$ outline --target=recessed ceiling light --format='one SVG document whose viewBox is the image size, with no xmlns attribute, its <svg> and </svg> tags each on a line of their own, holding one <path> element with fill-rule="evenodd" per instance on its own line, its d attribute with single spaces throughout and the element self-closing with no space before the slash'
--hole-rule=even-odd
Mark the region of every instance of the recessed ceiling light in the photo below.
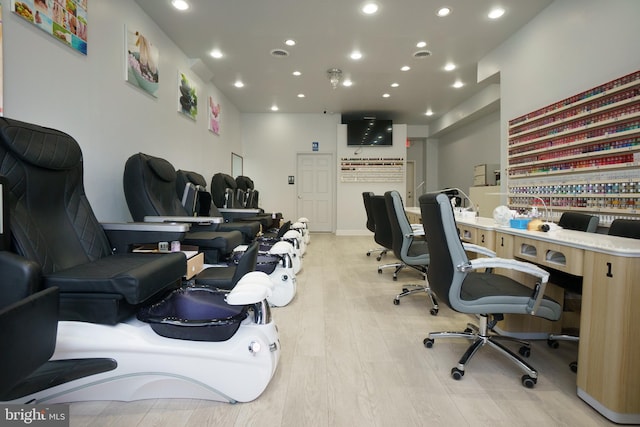
<svg viewBox="0 0 640 427">
<path fill-rule="evenodd" d="M 240 80 L 237 80 L 234 84 L 234 85 L 236 88 L 240 88 L 244 87 L 244 83 Z"/>
<path fill-rule="evenodd" d="M 464 86 L 464 83 L 458 80 L 453 84 L 454 89 L 455 88 L 460 88 Z"/>
<path fill-rule="evenodd" d="M 411 68 L 410 67 L 405 65 L 406 66 L 401 67 L 401 71 L 409 71 Z"/>
<path fill-rule="evenodd" d="M 305 98 L 305 94 L 301 93 L 300 93 L 296 96 L 299 98 Z"/>
<path fill-rule="evenodd" d="M 223 53 L 218 49 L 215 49 L 210 52 L 210 56 L 211 56 L 214 58 L 221 58 L 223 57 Z"/>
<path fill-rule="evenodd" d="M 437 16 L 442 17 L 448 16 L 451 12 L 451 9 L 448 7 L 442 7 L 436 12 Z"/>
<path fill-rule="evenodd" d="M 301 76 L 302 73 L 301 72 L 296 70 L 296 72 L 295 70 L 292 74 L 297 77 L 300 76 Z"/>
<path fill-rule="evenodd" d="M 399 84 L 395 82 L 390 85 L 390 86 L 394 88 L 400 87 L 399 86 Z"/>
<path fill-rule="evenodd" d="M 416 44 L 416 47 L 421 48 L 422 48 L 426 47 L 427 43 L 425 41 L 421 41 Z"/>
<path fill-rule="evenodd" d="M 502 8 L 498 8 L 500 7 L 492 9 L 488 14 L 488 17 L 491 19 L 497 19 L 503 16 L 505 12 L 506 11 Z"/>
<path fill-rule="evenodd" d="M 171 3 L 174 7 L 175 8 L 182 11 L 186 10 L 190 7 L 188 3 L 184 0 L 172 0 Z"/>
<path fill-rule="evenodd" d="M 349 79 L 345 79 L 342 84 L 344 87 L 348 87 L 352 86 L 353 82 Z"/>
<path fill-rule="evenodd" d="M 456 69 L 456 65 L 453 63 L 447 63 L 444 67 L 445 70 L 447 71 L 451 71 L 455 69 Z"/>
<path fill-rule="evenodd" d="M 279 109 L 277 105 L 273 105 L 271 108 L 271 111 L 278 111 Z"/>
<path fill-rule="evenodd" d="M 373 2 L 368 2 L 363 5 L 361 9 L 364 14 L 370 15 L 375 14 L 379 9 L 379 5 Z"/>
<path fill-rule="evenodd" d="M 430 109 L 428 109 L 425 113 L 426 116 L 432 116 L 434 114 L 432 110 Z"/>
<path fill-rule="evenodd" d="M 357 51 L 353 51 L 350 55 L 351 59 L 356 60 L 358 60 L 362 58 L 362 54 L 361 52 L 356 50 Z"/>
<path fill-rule="evenodd" d="M 291 39 L 287 39 L 286 41 L 285 39 L 285 44 L 288 46 L 295 46 L 296 44 L 295 40 Z"/>
<path fill-rule="evenodd" d="M 381 96 L 384 98 L 386 98 L 390 97 L 390 94 L 389 93 L 385 93 Z"/>
</svg>

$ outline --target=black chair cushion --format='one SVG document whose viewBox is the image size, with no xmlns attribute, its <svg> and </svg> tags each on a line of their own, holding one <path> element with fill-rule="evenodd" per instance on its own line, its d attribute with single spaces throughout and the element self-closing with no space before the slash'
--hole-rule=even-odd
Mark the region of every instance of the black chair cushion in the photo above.
<svg viewBox="0 0 640 427">
<path fill-rule="evenodd" d="M 102 294 L 121 294 L 130 305 L 137 305 L 175 286 L 175 279 L 182 276 L 186 271 L 186 257 L 182 252 L 164 254 L 148 254 L 132 253 L 118 254 L 45 275 L 44 280 L 45 287 L 58 287 L 61 294 L 69 293 Z"/>
</svg>

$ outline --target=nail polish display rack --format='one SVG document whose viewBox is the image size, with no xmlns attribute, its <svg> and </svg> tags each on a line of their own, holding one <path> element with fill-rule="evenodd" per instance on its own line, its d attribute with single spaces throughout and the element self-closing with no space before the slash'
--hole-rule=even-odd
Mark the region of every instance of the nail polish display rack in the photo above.
<svg viewBox="0 0 640 427">
<path fill-rule="evenodd" d="M 509 207 L 519 210 L 542 205 L 539 199 L 544 200 L 550 212 L 545 213 L 557 221 L 563 211 L 582 211 L 600 216 L 600 224 L 605 226 L 617 218 L 627 218 L 640 219 L 640 74 L 639 70 L 550 105 L 509 121 L 508 170 Z"/>
<path fill-rule="evenodd" d="M 405 176 L 404 163 L 404 158 L 342 158 L 340 164 L 340 174 L 341 182 L 403 182 Z"/>
</svg>

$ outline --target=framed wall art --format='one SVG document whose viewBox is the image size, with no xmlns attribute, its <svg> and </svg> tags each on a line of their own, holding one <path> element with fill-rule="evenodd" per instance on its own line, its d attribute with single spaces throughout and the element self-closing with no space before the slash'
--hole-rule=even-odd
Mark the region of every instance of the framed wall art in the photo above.
<svg viewBox="0 0 640 427">
<path fill-rule="evenodd" d="M 88 0 L 11 0 L 11 11 L 20 16 L 75 50 L 85 55 L 87 54 L 87 36 L 88 16 L 87 12 Z"/>
<path fill-rule="evenodd" d="M 152 96 L 157 97 L 156 93 L 159 87 L 159 71 L 158 67 L 159 61 L 159 51 L 152 43 L 142 32 L 125 27 L 126 47 L 126 80 L 131 84 L 138 87 Z"/>
</svg>

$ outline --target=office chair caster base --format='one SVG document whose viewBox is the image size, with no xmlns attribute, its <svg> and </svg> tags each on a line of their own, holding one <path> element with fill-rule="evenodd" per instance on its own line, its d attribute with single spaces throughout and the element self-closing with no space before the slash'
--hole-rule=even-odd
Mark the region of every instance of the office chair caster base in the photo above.
<svg viewBox="0 0 640 427">
<path fill-rule="evenodd" d="M 528 375 L 524 375 L 521 377 L 522 385 L 525 386 L 527 388 L 532 388 L 536 385 L 537 381 L 537 378 L 534 378 Z"/>
<path fill-rule="evenodd" d="M 399 305 L 400 303 L 400 299 L 398 298 L 394 298 L 393 303 L 395 305 Z"/>
<path fill-rule="evenodd" d="M 381 261 L 382 257 L 383 256 L 378 256 L 376 257 L 377 261 Z"/>
<path fill-rule="evenodd" d="M 569 366 L 572 372 L 577 373 L 578 366 L 578 362 L 576 361 L 574 361 L 570 363 Z"/>
<path fill-rule="evenodd" d="M 557 349 L 559 346 L 559 342 L 555 340 L 551 339 L 549 339 L 548 338 L 547 343 L 550 348 Z"/>
<path fill-rule="evenodd" d="M 464 375 L 464 371 L 458 368 L 459 367 L 455 367 L 451 369 L 451 375 L 454 380 L 461 380 Z"/>
<path fill-rule="evenodd" d="M 530 357 L 531 351 L 531 349 L 530 348 L 526 346 L 521 346 L 518 351 L 520 355 L 526 358 Z"/>
<path fill-rule="evenodd" d="M 438 314 L 439 310 L 438 308 L 434 308 L 430 309 L 430 315 L 436 316 Z"/>
<path fill-rule="evenodd" d="M 425 338 L 423 341 L 423 345 L 427 348 L 432 348 L 434 344 L 434 339 L 430 338 Z"/>
</svg>

